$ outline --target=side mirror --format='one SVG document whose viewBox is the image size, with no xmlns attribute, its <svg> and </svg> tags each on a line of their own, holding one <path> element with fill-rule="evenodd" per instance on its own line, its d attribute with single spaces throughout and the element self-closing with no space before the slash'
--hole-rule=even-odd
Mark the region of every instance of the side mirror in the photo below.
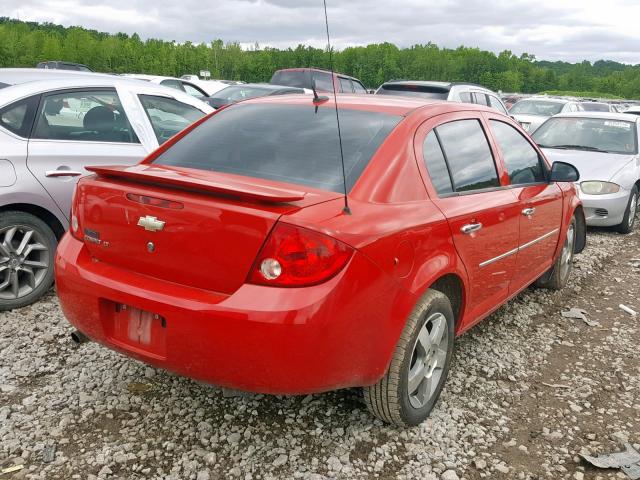
<svg viewBox="0 0 640 480">
<path fill-rule="evenodd" d="M 559 161 L 553 163 L 550 174 L 550 182 L 575 182 L 580 179 L 580 175 L 578 170 L 571 164 Z"/>
</svg>

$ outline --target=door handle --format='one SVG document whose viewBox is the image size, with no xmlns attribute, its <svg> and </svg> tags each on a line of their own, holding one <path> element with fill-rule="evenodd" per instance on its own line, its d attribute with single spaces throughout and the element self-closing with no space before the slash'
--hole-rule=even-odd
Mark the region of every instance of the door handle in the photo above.
<svg viewBox="0 0 640 480">
<path fill-rule="evenodd" d="M 522 215 L 529 217 L 533 216 L 536 210 L 535 208 L 531 207 L 530 207 L 522 210 Z"/>
<path fill-rule="evenodd" d="M 483 227 L 482 223 L 474 223 L 472 224 L 467 224 L 461 227 L 461 232 L 464 234 L 470 234 L 478 231 Z"/>
<path fill-rule="evenodd" d="M 46 171 L 45 176 L 48 177 L 70 177 L 81 176 L 82 172 L 75 171 L 71 170 L 49 170 L 51 171 Z"/>
</svg>

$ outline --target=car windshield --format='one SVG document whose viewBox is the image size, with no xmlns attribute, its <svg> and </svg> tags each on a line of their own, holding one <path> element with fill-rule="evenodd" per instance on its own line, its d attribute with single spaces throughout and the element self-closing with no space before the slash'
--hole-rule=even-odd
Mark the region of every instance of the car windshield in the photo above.
<svg viewBox="0 0 640 480">
<path fill-rule="evenodd" d="M 584 111 L 610 112 L 610 108 L 608 104 L 600 103 L 582 103 L 581 105 Z"/>
<path fill-rule="evenodd" d="M 284 70 L 280 71 L 276 71 L 273 75 L 270 82 L 271 84 L 288 86 L 302 88 L 311 88 L 309 71 L 301 70 Z"/>
<path fill-rule="evenodd" d="M 233 85 L 225 88 L 215 93 L 214 97 L 216 98 L 223 99 L 230 102 L 238 102 L 247 99 L 254 98 L 270 94 L 270 89 L 244 85 Z"/>
<path fill-rule="evenodd" d="M 449 91 L 446 87 L 431 86 L 412 84 L 387 84 L 381 86 L 381 88 L 375 93 L 383 95 L 396 95 L 422 98 L 447 100 Z"/>
<path fill-rule="evenodd" d="M 344 188 L 343 175 L 336 123 L 336 113 L 333 106 L 314 106 L 310 100 L 308 105 L 258 104 L 239 104 L 221 111 L 197 127 L 156 159 L 157 164 L 215 171 L 303 185 L 342 193 Z M 402 117 L 383 113 L 348 109 L 340 109 L 340 120 L 347 190 L 351 189 L 382 143 Z"/>
<path fill-rule="evenodd" d="M 597 151 L 622 154 L 637 154 L 637 136 L 635 126 L 632 122 L 609 119 L 593 118 L 563 118 L 559 117 L 550 119 L 543 124 L 533 135 L 534 140 L 543 148 Z"/>
<path fill-rule="evenodd" d="M 549 117 L 560 113 L 565 104 L 560 102 L 556 102 L 544 100 L 523 100 L 514 104 L 510 110 L 510 114 L 515 115 L 521 114 L 543 116 Z"/>
</svg>

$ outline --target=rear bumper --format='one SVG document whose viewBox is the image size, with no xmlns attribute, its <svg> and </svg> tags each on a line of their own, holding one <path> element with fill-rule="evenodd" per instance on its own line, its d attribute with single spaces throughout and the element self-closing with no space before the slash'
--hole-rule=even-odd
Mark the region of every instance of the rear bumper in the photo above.
<svg viewBox="0 0 640 480">
<path fill-rule="evenodd" d="M 131 357 L 194 379 L 245 391 L 281 394 L 300 394 L 373 384 L 384 374 L 407 314 L 393 299 L 408 297 L 399 291 L 399 286 L 362 255 L 356 253 L 346 268 L 330 281 L 313 287 L 284 289 L 246 284 L 229 296 L 167 282 L 92 260 L 84 244 L 67 234 L 60 243 L 56 256 L 56 282 L 62 308 L 69 322 L 93 340 Z M 154 337 L 147 345 L 122 335 L 121 315 L 116 313 L 119 304 L 157 314 L 163 321 L 155 320 L 148 334 Z"/>
<path fill-rule="evenodd" d="M 587 225 L 592 226 L 612 226 L 619 225 L 623 220 L 624 214 L 629 200 L 630 190 L 621 189 L 620 191 L 614 194 L 600 195 L 588 195 L 580 191 L 580 197 L 582 201 Z"/>
</svg>

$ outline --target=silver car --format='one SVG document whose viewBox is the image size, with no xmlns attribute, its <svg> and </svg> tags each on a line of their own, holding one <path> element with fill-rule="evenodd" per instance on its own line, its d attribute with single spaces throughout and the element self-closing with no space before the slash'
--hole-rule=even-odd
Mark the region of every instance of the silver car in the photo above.
<svg viewBox="0 0 640 480">
<path fill-rule="evenodd" d="M 594 226 L 613 226 L 622 233 L 631 233 L 636 218 L 640 185 L 640 157 L 638 147 L 640 140 L 639 135 L 640 117 L 632 115 L 615 113 L 583 112 L 579 113 L 556 115 L 540 126 L 532 136 L 551 161 L 562 161 L 574 165 L 580 172 L 579 190 L 585 212 L 587 224 Z"/>
<path fill-rule="evenodd" d="M 37 80 L 38 76 L 31 71 L 21 75 L 14 70 L 0 72 L 0 112 L 0 311 L 29 304 L 38 299 L 53 283 L 53 258 L 58 240 L 68 227 L 70 206 L 73 189 L 78 178 L 88 173 L 83 167 L 98 164 L 135 164 L 169 138 L 194 121 L 213 111 L 210 106 L 182 92 L 153 84 L 107 75 L 82 74 L 64 75 L 47 75 L 48 80 Z"/>
<path fill-rule="evenodd" d="M 509 111 L 509 115 L 519 122 L 527 132 L 532 133 L 544 122 L 549 118 L 557 114 L 564 113 L 572 113 L 584 110 L 579 102 L 559 98 L 541 97 L 532 97 L 518 101 L 513 105 Z"/>
</svg>

